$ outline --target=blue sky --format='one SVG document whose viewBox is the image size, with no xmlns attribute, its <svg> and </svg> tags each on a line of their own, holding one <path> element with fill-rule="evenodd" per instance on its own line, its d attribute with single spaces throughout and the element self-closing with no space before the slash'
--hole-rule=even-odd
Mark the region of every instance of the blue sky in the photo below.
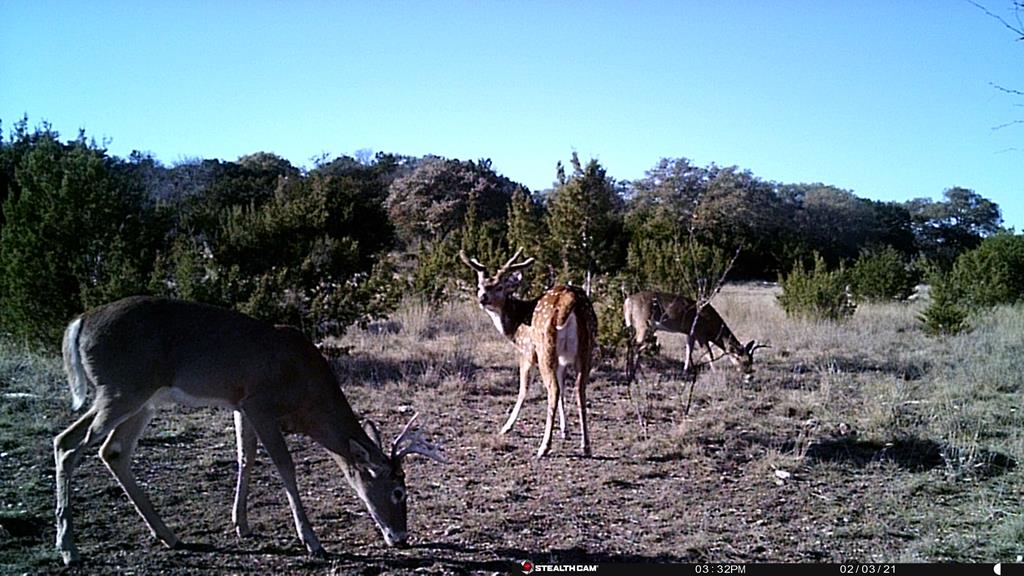
<svg viewBox="0 0 1024 576">
<path fill-rule="evenodd" d="M 46 119 L 67 138 L 83 127 L 90 136 L 109 139 L 111 153 L 123 156 L 138 148 L 169 164 L 193 157 L 233 159 L 257 151 L 272 151 L 303 167 L 320 155 L 352 154 L 363 149 L 413 155 L 433 154 L 460 159 L 491 158 L 496 171 L 535 190 L 550 187 L 558 160 L 597 158 L 615 179 L 639 179 L 663 157 L 687 157 L 700 164 L 738 165 L 765 179 L 786 182 L 825 182 L 873 199 L 939 198 L 946 187 L 965 186 L 1000 204 L 1006 225 L 1024 231 L 1024 123 L 993 129 L 1024 118 L 1024 97 L 999 92 L 992 83 L 1024 91 L 1024 42 L 969 2 L 957 0 L 812 1 L 434 2 L 241 2 L 64 2 L 8 0 L 0 4 L 0 116 L 6 130 L 26 113 L 32 125 Z M 1011 0 L 978 0 L 995 13 L 1012 20 Z"/>
</svg>

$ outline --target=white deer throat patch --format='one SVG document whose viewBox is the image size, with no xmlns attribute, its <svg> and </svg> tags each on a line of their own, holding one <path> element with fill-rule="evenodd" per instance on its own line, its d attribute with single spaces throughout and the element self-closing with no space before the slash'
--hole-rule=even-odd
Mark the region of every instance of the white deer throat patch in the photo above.
<svg viewBox="0 0 1024 576">
<path fill-rule="evenodd" d="M 492 321 L 496 328 L 501 334 L 507 336 L 511 336 L 506 333 L 503 321 L 501 312 L 484 306 L 484 310 L 488 315 Z"/>
</svg>

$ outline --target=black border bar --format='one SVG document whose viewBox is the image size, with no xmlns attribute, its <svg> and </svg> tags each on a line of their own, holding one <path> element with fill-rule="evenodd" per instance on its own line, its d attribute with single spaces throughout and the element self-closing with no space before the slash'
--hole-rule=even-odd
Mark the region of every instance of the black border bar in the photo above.
<svg viewBox="0 0 1024 576">
<path fill-rule="evenodd" d="M 584 561 L 558 564 L 545 564 L 541 562 L 524 561 L 523 563 L 512 563 L 509 573 L 516 574 L 573 576 L 594 574 L 602 576 L 779 576 L 945 576 L 1024 576 L 1024 564 L 1016 563 L 880 563 L 783 564 L 755 563 L 643 564 L 588 563 Z"/>
</svg>

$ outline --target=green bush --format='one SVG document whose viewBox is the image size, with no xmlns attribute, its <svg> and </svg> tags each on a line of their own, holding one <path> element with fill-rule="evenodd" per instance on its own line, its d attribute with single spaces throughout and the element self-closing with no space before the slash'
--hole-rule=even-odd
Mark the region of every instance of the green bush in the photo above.
<svg viewBox="0 0 1024 576">
<path fill-rule="evenodd" d="M 598 336 L 597 341 L 603 352 L 610 355 L 616 355 L 625 349 L 631 335 L 624 322 L 623 313 L 623 307 L 625 298 L 624 283 L 626 278 L 622 275 L 612 275 L 610 276 L 599 276 L 592 293 L 593 303 L 598 320 Z"/>
<path fill-rule="evenodd" d="M 986 307 L 1002 304 L 1012 304 L 1024 299 L 1024 236 L 1002 233 L 988 237 L 976 248 L 960 255 L 955 262 L 950 277 L 950 281 L 960 297 L 960 303 L 968 308 Z"/>
<path fill-rule="evenodd" d="M 898 251 L 888 246 L 883 249 L 871 252 L 863 252 L 850 270 L 851 289 L 858 300 L 878 301 L 897 300 L 904 300 L 913 294 L 918 278 L 916 274 Z"/>
<path fill-rule="evenodd" d="M 422 241 L 410 280 L 412 293 L 435 303 L 450 301 L 468 286 L 476 286 L 476 273 L 459 260 L 460 250 L 483 263 L 492 273 L 511 255 L 503 244 L 504 234 L 491 223 L 477 221 L 472 202 L 464 224 L 432 242 Z M 524 293 L 525 285 L 519 292 Z"/>
<path fill-rule="evenodd" d="M 814 270 L 808 271 L 802 262 L 798 262 L 787 276 L 779 278 L 783 291 L 777 298 L 780 304 L 788 316 L 816 320 L 843 320 L 853 315 L 856 307 L 847 291 L 848 281 L 848 274 L 842 266 L 837 270 L 829 271 L 824 260 L 819 254 L 815 254 Z"/>
<path fill-rule="evenodd" d="M 931 304 L 920 316 L 926 332 L 935 335 L 947 335 L 960 333 L 969 329 L 968 318 L 971 313 L 979 309 L 1004 304 L 1012 304 L 1024 300 L 1024 236 L 1002 233 L 987 238 L 976 248 L 960 255 L 955 262 L 951 271 L 945 274 L 938 270 L 931 272 Z"/>
<path fill-rule="evenodd" d="M 705 245 L 690 237 L 674 238 L 634 236 L 629 245 L 627 255 L 627 266 L 634 286 L 644 289 L 657 289 L 695 299 L 711 290 L 725 274 L 730 258 L 726 252 L 718 248 Z"/>
<path fill-rule="evenodd" d="M 57 134 L 44 128 L 31 135 L 22 132 L 16 145 L 25 147 L 15 166 L 16 177 L 2 208 L 7 220 L 0 233 L 0 326 L 20 341 L 51 348 L 59 346 L 61 332 L 68 321 L 83 309 L 145 290 L 163 230 L 139 183 L 131 178 L 130 165 L 106 155 L 106 151 L 83 137 L 62 145 Z"/>
<path fill-rule="evenodd" d="M 154 291 L 181 298 L 212 303 L 233 308 L 265 320 L 296 326 L 315 339 L 343 332 L 348 325 L 384 315 L 395 307 L 400 289 L 389 264 L 381 255 L 393 239 L 382 206 L 366 193 L 358 177 L 316 174 L 300 180 L 280 179 L 271 198 L 262 204 L 220 206 L 215 227 L 202 237 L 183 235 L 176 239 L 169 251 L 158 259 L 152 287 Z"/>
<path fill-rule="evenodd" d="M 458 292 L 458 279 L 466 275 L 462 269 L 470 270 L 458 260 L 459 240 L 456 233 L 450 233 L 437 242 L 421 244 L 415 267 L 409 279 L 413 293 L 435 303 L 448 301 Z"/>
<path fill-rule="evenodd" d="M 953 335 L 969 330 L 968 311 L 958 302 L 962 299 L 957 295 L 956 290 L 948 278 L 938 273 L 933 273 L 930 282 L 930 304 L 919 317 L 926 333 L 936 336 L 943 335 Z"/>
</svg>

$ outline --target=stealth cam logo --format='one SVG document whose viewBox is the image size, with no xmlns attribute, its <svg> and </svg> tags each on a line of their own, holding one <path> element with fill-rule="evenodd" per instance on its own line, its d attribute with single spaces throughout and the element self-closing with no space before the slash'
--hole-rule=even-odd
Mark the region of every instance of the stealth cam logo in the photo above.
<svg viewBox="0 0 1024 576">
<path fill-rule="evenodd" d="M 520 571 L 524 574 L 532 574 L 538 572 L 597 572 L 599 566 L 595 564 L 589 565 L 557 564 L 535 564 L 527 560 L 519 562 Z"/>
</svg>

